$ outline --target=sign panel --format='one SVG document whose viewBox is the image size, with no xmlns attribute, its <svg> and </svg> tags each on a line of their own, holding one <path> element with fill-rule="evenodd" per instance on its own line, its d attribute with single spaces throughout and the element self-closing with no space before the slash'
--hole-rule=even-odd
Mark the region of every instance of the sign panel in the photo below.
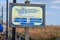
<svg viewBox="0 0 60 40">
<path fill-rule="evenodd" d="M 18 4 L 12 3 L 14 4 L 10 3 L 10 7 L 9 18 L 9 22 L 10 26 L 15 27 L 19 26 L 22 27 L 20 26 L 25 27 L 34 27 L 34 26 L 38 27 L 39 26 L 40 27 L 45 25 L 44 19 L 45 15 L 44 17 L 45 13 L 44 15 L 45 11 L 45 5 L 43 4 L 28 4 L 30 5 L 22 4 Z"/>
<path fill-rule="evenodd" d="M 1 23 L 0 25 L 0 32 L 4 31 L 3 30 L 3 27 Z"/>
<path fill-rule="evenodd" d="M 0 32 L 4 31 L 3 30 L 2 20 L 2 16 L 0 14 Z"/>
</svg>

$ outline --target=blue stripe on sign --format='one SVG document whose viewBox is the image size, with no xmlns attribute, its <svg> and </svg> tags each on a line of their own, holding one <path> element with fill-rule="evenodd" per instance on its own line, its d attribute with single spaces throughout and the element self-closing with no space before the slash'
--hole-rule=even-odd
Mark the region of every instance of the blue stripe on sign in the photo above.
<svg viewBox="0 0 60 40">
<path fill-rule="evenodd" d="M 42 19 L 40 18 L 30 18 L 30 22 L 34 22 L 32 23 L 37 22 L 41 23 L 42 21 Z"/>
<path fill-rule="evenodd" d="M 29 26 L 30 24 L 30 26 L 35 24 L 33 23 L 21 23 L 21 25 L 24 25 Z"/>
<path fill-rule="evenodd" d="M 15 18 L 14 22 L 27 22 L 27 18 Z"/>
<path fill-rule="evenodd" d="M 29 21 L 33 23 L 36 22 L 41 23 L 43 21 L 39 20 L 31 20 Z"/>
<path fill-rule="evenodd" d="M 30 20 L 42 20 L 42 18 L 30 18 Z"/>
</svg>

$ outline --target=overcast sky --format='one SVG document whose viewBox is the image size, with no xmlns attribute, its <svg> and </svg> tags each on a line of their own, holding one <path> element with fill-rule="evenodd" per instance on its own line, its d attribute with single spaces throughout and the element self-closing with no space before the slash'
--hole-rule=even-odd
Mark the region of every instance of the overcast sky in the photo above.
<svg viewBox="0 0 60 40">
<path fill-rule="evenodd" d="M 30 0 L 30 3 L 39 4 L 45 4 L 46 6 L 46 10 L 45 8 L 46 12 L 45 14 L 46 18 L 45 16 L 46 24 L 47 25 L 60 25 L 60 0 Z M 6 21 L 6 0 L 0 0 L 0 16 L 2 12 L 1 13 L 1 8 L 3 5 L 4 9 L 3 7 L 4 11 L 3 9 L 4 17 L 4 21 Z M 17 3 L 24 3 L 25 0 L 17 0 Z M 13 1 L 14 0 L 9 0 L 9 3 L 12 3 Z"/>
</svg>

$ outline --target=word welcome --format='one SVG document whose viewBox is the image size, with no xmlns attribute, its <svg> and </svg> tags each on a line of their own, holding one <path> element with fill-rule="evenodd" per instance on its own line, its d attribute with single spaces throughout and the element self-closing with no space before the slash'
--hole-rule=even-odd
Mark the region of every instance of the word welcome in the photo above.
<svg viewBox="0 0 60 40">
<path fill-rule="evenodd" d="M 29 9 L 25 9 L 27 8 L 23 7 L 20 9 L 15 8 L 18 12 L 18 13 L 22 14 L 29 13 L 35 13 L 39 12 L 39 10 L 31 8 Z"/>
</svg>

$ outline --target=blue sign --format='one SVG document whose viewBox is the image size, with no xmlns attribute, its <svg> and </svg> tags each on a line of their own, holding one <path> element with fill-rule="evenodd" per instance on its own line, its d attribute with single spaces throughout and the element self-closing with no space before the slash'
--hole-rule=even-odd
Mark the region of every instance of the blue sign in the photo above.
<svg viewBox="0 0 60 40">
<path fill-rule="evenodd" d="M 3 27 L 0 23 L 0 32 L 2 32 L 3 31 Z"/>
</svg>

